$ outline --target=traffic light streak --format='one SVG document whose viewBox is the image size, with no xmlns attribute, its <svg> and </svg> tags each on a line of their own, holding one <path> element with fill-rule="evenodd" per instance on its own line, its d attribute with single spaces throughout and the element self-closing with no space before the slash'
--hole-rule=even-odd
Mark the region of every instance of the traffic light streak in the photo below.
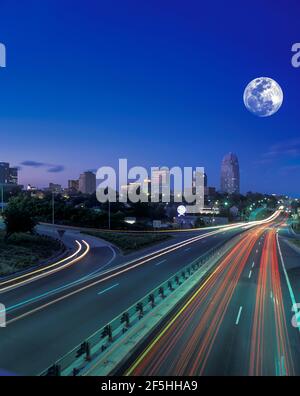
<svg viewBox="0 0 300 396">
<path fill-rule="evenodd" d="M 284 308 L 276 242 L 276 231 L 273 227 L 268 233 L 265 239 L 261 258 L 255 308 L 252 331 L 250 356 L 249 375 L 264 375 L 268 374 L 273 375 L 293 375 L 294 371 L 293 362 Z M 267 351 L 274 350 L 273 356 L 275 356 L 274 361 L 269 364 L 266 360 L 267 352 Z M 270 367 L 273 367 L 273 372 L 270 372 Z"/>
<path fill-rule="evenodd" d="M 216 338 L 237 284 L 243 271 L 250 254 L 265 227 L 261 227 L 257 230 L 250 230 L 220 263 L 214 271 L 198 289 L 180 310 L 126 372 L 126 375 L 157 375 L 162 373 L 166 375 L 199 375 L 204 374 L 207 363 Z M 187 342 L 183 342 L 184 336 L 192 327 L 192 333 Z"/>
</svg>

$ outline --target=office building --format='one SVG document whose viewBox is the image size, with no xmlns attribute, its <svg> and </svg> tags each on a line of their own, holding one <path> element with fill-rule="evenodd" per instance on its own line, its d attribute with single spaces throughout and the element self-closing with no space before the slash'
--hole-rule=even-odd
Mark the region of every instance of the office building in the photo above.
<svg viewBox="0 0 300 396">
<path fill-rule="evenodd" d="M 68 180 L 68 192 L 71 193 L 75 193 L 79 191 L 79 180 Z"/>
<path fill-rule="evenodd" d="M 63 190 L 61 185 L 60 184 L 50 183 L 49 182 L 49 186 L 46 190 L 50 192 L 58 194 L 62 193 Z"/>
<path fill-rule="evenodd" d="M 17 185 L 18 183 L 18 168 L 14 167 L 10 167 L 9 163 L 4 162 L 0 162 L 0 184 L 8 184 Z"/>
<path fill-rule="evenodd" d="M 231 194 L 240 194 L 240 182 L 239 163 L 236 154 L 230 152 L 224 156 L 221 166 L 221 192 Z"/>
<path fill-rule="evenodd" d="M 79 191 L 84 194 L 91 194 L 95 193 L 96 189 L 96 176 L 93 172 L 89 171 L 88 171 L 81 174 L 79 180 Z"/>
</svg>

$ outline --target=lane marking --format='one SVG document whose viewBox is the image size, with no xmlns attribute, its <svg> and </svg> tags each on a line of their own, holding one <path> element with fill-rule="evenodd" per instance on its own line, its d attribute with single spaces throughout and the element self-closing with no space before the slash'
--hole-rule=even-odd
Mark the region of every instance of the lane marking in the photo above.
<svg viewBox="0 0 300 396">
<path fill-rule="evenodd" d="M 185 241 L 176 243 L 170 246 L 139 258 L 120 265 L 99 274 L 99 276 L 107 276 L 73 291 L 24 313 L 9 320 L 6 324 L 10 324 L 42 310 L 65 299 L 82 292 L 96 285 L 104 282 L 104 281 L 127 272 L 144 264 L 160 256 L 171 253 L 171 252 L 198 241 L 207 242 L 204 239 L 216 233 L 221 233 L 221 229 L 203 234 L 199 236 L 191 238 Z M 268 223 L 279 215 L 278 211 L 268 218 L 262 221 L 251 222 L 247 226 L 241 228 L 251 228 L 261 224 Z M 228 226 L 218 226 L 223 227 L 228 231 L 234 229 L 240 228 L 241 224 L 237 223 L 236 225 Z M 17 305 L 23 305 L 21 302 Z M 119 270 L 118 273 L 114 271 Z M 11 306 L 6 309 L 12 308 Z M 87 245 L 85 241 L 83 242 Z"/>
<path fill-rule="evenodd" d="M 144 256 L 143 257 L 118 266 L 100 273 L 96 278 L 99 276 L 104 276 L 104 278 L 95 281 L 71 292 L 48 302 L 11 319 L 6 324 L 10 324 L 15 322 L 59 302 L 90 288 L 107 280 L 129 271 L 144 264 L 145 263 L 162 256 L 189 244 L 196 242 L 213 234 L 213 232 L 210 232 L 197 237 L 194 237 L 186 241 L 176 243 L 175 245 L 171 245 L 171 247 L 164 248 L 154 253 Z M 12 310 L 15 308 L 24 305 L 24 303 L 22 302 L 17 304 L 12 307 L 7 307 L 5 311 Z M 83 242 L 87 245 L 84 239 Z M 143 262 L 139 260 L 144 259 Z M 133 265 L 129 266 L 132 262 Z M 219 233 L 221 231 L 215 231 Z M 95 279 L 93 277 L 91 280 Z M 114 271 L 118 270 L 118 272 Z M 87 281 L 89 280 L 87 277 Z"/>
<path fill-rule="evenodd" d="M 293 309 L 296 314 L 298 313 L 298 308 L 293 290 L 287 273 L 281 249 L 278 236 L 278 233 L 276 233 L 276 239 L 279 253 L 283 270 L 288 287 L 289 292 L 292 303 Z M 298 327 L 299 333 L 300 331 L 300 327 Z"/>
<path fill-rule="evenodd" d="M 97 293 L 97 295 L 99 295 L 103 294 L 108 291 L 118 286 L 120 284 L 118 283 L 115 284 Z"/>
<path fill-rule="evenodd" d="M 167 259 L 163 259 L 165 260 L 162 260 L 157 263 L 155 263 L 155 266 L 158 266 L 167 261 Z"/>
<path fill-rule="evenodd" d="M 252 274 L 252 270 L 250 270 L 248 277 L 250 279 Z"/>
<path fill-rule="evenodd" d="M 284 357 L 282 354 L 281 359 L 281 374 L 284 376 L 286 376 L 285 363 Z"/>
<path fill-rule="evenodd" d="M 117 255 L 115 249 L 110 245 L 105 245 L 105 247 L 107 247 L 112 251 L 113 255 L 111 259 L 105 264 L 99 268 L 95 271 L 90 274 L 89 275 L 89 276 L 94 274 L 102 270 L 111 264 L 111 262 L 115 259 Z"/>
<path fill-rule="evenodd" d="M 253 260 L 252 267 L 253 268 L 255 264 L 255 263 Z"/>
<path fill-rule="evenodd" d="M 190 298 L 185 304 L 175 315 L 163 329 L 158 335 L 147 347 L 143 352 L 136 360 L 132 366 L 125 372 L 124 376 L 129 376 L 152 348 L 163 336 L 172 325 L 177 319 L 185 310 L 197 296 L 214 275 L 218 270 L 219 272 L 220 267 L 217 267 L 208 277 L 198 289 Z"/>
<path fill-rule="evenodd" d="M 242 310 L 242 306 L 240 306 L 236 320 L 235 324 L 238 325 L 239 323 L 239 322 L 241 315 Z"/>
<path fill-rule="evenodd" d="M 6 308 L 6 312 L 12 312 L 22 306 L 28 304 L 38 301 L 42 300 L 45 297 L 51 296 L 63 290 L 66 290 L 86 280 L 91 280 L 98 276 L 99 271 L 101 271 L 103 267 L 107 266 L 108 265 L 113 261 L 116 256 L 116 253 L 109 261 L 109 262 L 105 264 L 105 265 L 90 273 L 85 275 L 84 276 L 69 283 L 63 285 L 59 287 L 55 288 L 26 300 L 24 300 L 19 303 L 18 303 Z"/>
</svg>

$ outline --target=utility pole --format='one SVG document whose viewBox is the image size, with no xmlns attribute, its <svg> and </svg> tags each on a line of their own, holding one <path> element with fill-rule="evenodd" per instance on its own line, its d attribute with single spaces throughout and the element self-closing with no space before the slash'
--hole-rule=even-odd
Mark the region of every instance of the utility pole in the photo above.
<svg viewBox="0 0 300 396">
<path fill-rule="evenodd" d="M 4 186 L 5 185 L 1 184 L 1 214 L 3 214 L 4 210 Z"/>
<path fill-rule="evenodd" d="M 54 226 L 55 222 L 55 217 L 54 202 L 54 191 L 52 191 L 52 223 Z"/>
</svg>

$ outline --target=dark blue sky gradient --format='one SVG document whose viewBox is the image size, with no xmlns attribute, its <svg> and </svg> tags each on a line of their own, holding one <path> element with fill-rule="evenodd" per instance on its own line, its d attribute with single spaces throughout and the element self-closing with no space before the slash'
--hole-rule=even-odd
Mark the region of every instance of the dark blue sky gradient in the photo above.
<svg viewBox="0 0 300 396">
<path fill-rule="evenodd" d="M 149 1 L 53 0 L 0 0 L 0 41 L 7 45 L 7 69 L 0 69 L 0 122 L 1 142 L 0 159 L 22 166 L 19 181 L 44 186 L 51 181 L 66 184 L 68 178 L 76 178 L 81 171 L 107 165 L 116 166 L 118 158 L 128 158 L 130 166 L 205 166 L 209 184 L 219 187 L 219 170 L 222 157 L 228 151 L 236 152 L 240 161 L 242 190 L 283 193 L 300 197 L 300 141 L 299 130 L 300 70 L 291 66 L 291 47 L 294 42 L 300 42 L 299 6 L 297 1 L 267 1 L 257 0 L 249 2 L 231 1 L 176 1 L 153 0 Z M 245 109 L 242 98 L 244 88 L 250 80 L 260 76 L 267 76 L 275 79 L 282 87 L 285 101 L 278 113 L 269 118 L 257 118 Z M 33 161 L 45 164 L 34 167 L 20 164 L 25 161 Z"/>
</svg>

